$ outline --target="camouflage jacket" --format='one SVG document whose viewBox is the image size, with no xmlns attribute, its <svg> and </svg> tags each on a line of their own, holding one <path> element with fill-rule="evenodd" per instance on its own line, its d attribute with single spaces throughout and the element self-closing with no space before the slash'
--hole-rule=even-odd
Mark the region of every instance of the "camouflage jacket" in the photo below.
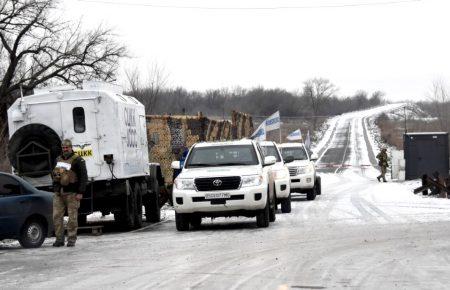
<svg viewBox="0 0 450 290">
<path fill-rule="evenodd" d="M 76 175 L 76 181 L 66 186 L 62 186 L 57 180 L 53 179 L 53 187 L 55 192 L 59 192 L 62 188 L 64 192 L 68 192 L 80 194 L 84 194 L 85 192 L 88 179 L 85 160 L 81 157 L 77 155 L 71 163 L 71 169 Z M 74 153 L 70 157 L 66 158 L 60 155 L 57 159 L 57 163 L 59 161 L 64 161 L 68 160 L 72 158 Z"/>
<path fill-rule="evenodd" d="M 387 153 L 382 151 L 383 152 L 380 152 L 376 157 L 379 161 L 378 160 L 378 165 L 384 167 L 388 167 L 388 158 Z"/>
</svg>

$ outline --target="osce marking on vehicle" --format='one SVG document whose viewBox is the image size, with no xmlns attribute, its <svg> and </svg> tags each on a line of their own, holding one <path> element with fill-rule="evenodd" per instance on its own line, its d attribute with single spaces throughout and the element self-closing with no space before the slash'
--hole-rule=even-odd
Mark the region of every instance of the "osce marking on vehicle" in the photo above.
<svg viewBox="0 0 450 290">
<path fill-rule="evenodd" d="M 127 147 L 132 148 L 137 148 L 138 146 L 138 141 L 136 125 L 136 110 L 133 108 L 124 108 L 124 122 L 127 129 L 126 137 Z"/>
<path fill-rule="evenodd" d="M 91 144 L 84 144 L 82 145 L 74 145 L 73 148 L 74 153 L 82 157 L 92 157 L 93 155 L 93 150 Z"/>
</svg>

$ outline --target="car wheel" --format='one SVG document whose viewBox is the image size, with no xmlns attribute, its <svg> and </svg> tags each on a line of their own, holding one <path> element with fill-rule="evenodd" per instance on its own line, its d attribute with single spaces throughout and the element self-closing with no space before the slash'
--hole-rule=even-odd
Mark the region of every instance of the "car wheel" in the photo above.
<svg viewBox="0 0 450 290">
<path fill-rule="evenodd" d="M 268 198 L 266 204 L 265 208 L 259 211 L 256 217 L 257 226 L 260 227 L 268 227 L 269 225 L 269 219 L 270 209 L 269 200 Z"/>
<path fill-rule="evenodd" d="M 134 187 L 135 201 L 135 209 L 134 224 L 135 228 L 141 228 L 143 223 L 142 218 L 142 191 L 140 183 L 135 183 Z"/>
<path fill-rule="evenodd" d="M 281 212 L 284 213 L 290 213 L 291 211 L 291 195 L 289 194 L 288 198 L 287 198 L 283 200 L 282 199 L 281 206 Z"/>
<path fill-rule="evenodd" d="M 30 220 L 32 221 L 27 221 L 22 229 L 19 240 L 19 242 L 23 248 L 36 248 L 41 246 L 44 241 L 46 237 L 46 229 L 44 223 L 40 221 L 36 220 Z"/>
<path fill-rule="evenodd" d="M 314 200 L 316 197 L 316 192 L 315 188 L 311 188 L 313 189 L 309 189 L 307 192 L 307 200 Z"/>
<path fill-rule="evenodd" d="M 195 228 L 199 228 L 201 224 L 202 220 L 202 217 L 199 215 L 195 215 L 191 216 L 190 220 L 190 224 Z"/>
<path fill-rule="evenodd" d="M 175 215 L 176 227 L 178 231 L 187 231 L 189 230 L 190 218 L 189 214 L 177 213 L 175 213 Z"/>
<path fill-rule="evenodd" d="M 269 221 L 271 222 L 275 222 L 276 218 L 276 200 L 274 195 L 271 199 L 270 203 L 269 216 Z"/>
<path fill-rule="evenodd" d="M 146 217 L 147 222 L 159 222 L 161 219 L 161 210 L 159 202 L 159 185 L 157 180 L 154 180 L 154 184 L 152 184 L 152 192 L 148 192 L 149 198 L 147 198 L 148 200 L 145 205 Z"/>
<path fill-rule="evenodd" d="M 316 186 L 315 184 L 317 191 L 316 189 L 316 194 L 319 195 L 321 195 L 321 178 L 322 177 L 318 176 L 316 178 Z"/>
</svg>

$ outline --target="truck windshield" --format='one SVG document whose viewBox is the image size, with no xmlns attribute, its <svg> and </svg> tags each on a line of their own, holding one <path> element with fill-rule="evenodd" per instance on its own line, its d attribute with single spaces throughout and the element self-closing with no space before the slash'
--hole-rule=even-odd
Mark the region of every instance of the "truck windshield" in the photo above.
<svg viewBox="0 0 450 290">
<path fill-rule="evenodd" d="M 253 145 L 228 145 L 226 146 L 196 147 L 193 148 L 186 163 L 185 168 L 204 167 L 226 166 L 249 165 L 257 165 L 259 162 Z"/>
<path fill-rule="evenodd" d="M 281 153 L 284 159 L 285 158 L 289 156 L 295 157 L 294 158 L 294 160 L 307 160 L 308 158 L 308 156 L 305 149 L 302 147 L 283 147 L 285 148 L 281 148 Z"/>
<path fill-rule="evenodd" d="M 270 156 L 274 156 L 276 158 L 276 162 L 280 162 L 281 160 L 281 158 L 275 146 L 261 146 L 262 151 L 264 155 L 264 157 Z"/>
</svg>

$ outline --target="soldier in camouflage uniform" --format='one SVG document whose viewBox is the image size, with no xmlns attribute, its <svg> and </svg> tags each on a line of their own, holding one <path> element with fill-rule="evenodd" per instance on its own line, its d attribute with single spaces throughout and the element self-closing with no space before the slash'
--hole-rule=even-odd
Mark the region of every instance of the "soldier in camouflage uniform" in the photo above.
<svg viewBox="0 0 450 290">
<path fill-rule="evenodd" d="M 67 226 L 68 238 L 67 247 L 74 247 L 77 238 L 78 218 L 78 209 L 82 198 L 86 188 L 87 178 L 87 172 L 85 162 L 83 158 L 75 154 L 73 150 L 71 141 L 66 139 L 62 143 L 62 155 L 57 158 L 57 163 L 52 175 L 53 179 L 54 196 L 53 201 L 53 218 L 56 240 L 53 244 L 54 247 L 64 246 L 64 231 L 63 220 L 66 207 L 68 215 L 68 222 Z"/>
<path fill-rule="evenodd" d="M 383 148 L 382 147 L 381 152 L 375 157 L 379 160 L 378 163 L 380 167 L 381 173 L 377 178 L 377 179 L 380 183 L 381 177 L 383 180 L 383 182 L 387 182 L 385 176 L 387 170 L 388 164 L 387 148 Z"/>
</svg>

